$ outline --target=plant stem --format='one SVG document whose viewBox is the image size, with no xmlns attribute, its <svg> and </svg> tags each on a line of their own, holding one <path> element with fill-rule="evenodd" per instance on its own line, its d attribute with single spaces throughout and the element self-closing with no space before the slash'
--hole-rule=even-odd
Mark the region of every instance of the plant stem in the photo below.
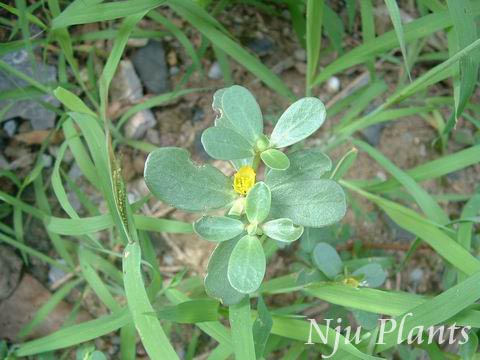
<svg viewBox="0 0 480 360">
<path fill-rule="evenodd" d="M 229 307 L 229 317 L 232 334 L 232 336 L 235 359 L 242 360 L 255 360 L 255 350 L 252 329 L 252 321 L 250 307 L 250 300 L 249 296 L 245 296 L 243 300 L 239 303 Z"/>
</svg>

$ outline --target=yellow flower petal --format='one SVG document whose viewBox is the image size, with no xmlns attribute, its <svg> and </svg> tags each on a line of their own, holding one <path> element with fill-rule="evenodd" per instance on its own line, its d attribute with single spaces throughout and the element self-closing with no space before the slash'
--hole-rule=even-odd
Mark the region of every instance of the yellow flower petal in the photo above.
<svg viewBox="0 0 480 360">
<path fill-rule="evenodd" d="M 234 190 L 238 193 L 242 195 L 246 195 L 250 189 L 254 186 L 255 182 L 256 174 L 253 168 L 249 166 L 242 166 L 234 176 L 234 180 L 233 184 Z"/>
</svg>

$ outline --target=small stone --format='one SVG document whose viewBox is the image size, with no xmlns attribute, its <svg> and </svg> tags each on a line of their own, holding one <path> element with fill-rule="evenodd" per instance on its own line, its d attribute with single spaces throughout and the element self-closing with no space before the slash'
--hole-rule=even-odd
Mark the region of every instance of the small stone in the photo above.
<svg viewBox="0 0 480 360">
<path fill-rule="evenodd" d="M 66 276 L 66 274 L 63 270 L 58 268 L 54 266 L 52 266 L 49 268 L 48 277 L 49 283 L 52 284 L 62 279 Z M 57 259 L 57 262 L 65 265 L 65 261 L 62 259 Z"/>
<path fill-rule="evenodd" d="M 247 47 L 254 52 L 259 55 L 262 56 L 266 55 L 273 50 L 273 41 L 266 37 L 262 37 L 262 38 L 255 39 L 248 43 Z"/>
<path fill-rule="evenodd" d="M 300 74 L 305 75 L 307 72 L 307 67 L 306 63 L 298 62 L 294 64 L 295 68 Z"/>
<path fill-rule="evenodd" d="M 211 66 L 208 73 L 208 77 L 211 79 L 217 80 L 222 78 L 223 74 L 219 63 L 216 60 Z"/>
<path fill-rule="evenodd" d="M 148 42 L 148 39 L 146 38 L 129 38 L 127 44 L 129 47 L 133 47 L 140 48 L 146 46 Z"/>
<path fill-rule="evenodd" d="M 177 56 L 175 51 L 171 50 L 170 50 L 167 55 L 167 61 L 170 67 L 171 66 L 176 66 L 178 62 Z"/>
<path fill-rule="evenodd" d="M 171 76 L 175 76 L 179 74 L 180 70 L 177 66 L 173 66 L 169 68 L 170 77 Z"/>
<path fill-rule="evenodd" d="M 3 128 L 8 137 L 10 137 L 10 138 L 14 136 L 17 130 L 18 126 L 17 122 L 15 119 L 11 119 L 11 120 L 6 121 L 3 126 Z"/>
<path fill-rule="evenodd" d="M 156 125 L 156 120 L 153 114 L 150 110 L 142 110 L 134 115 L 125 125 L 124 130 L 125 135 L 127 138 L 134 139 L 138 140 L 143 138 L 148 130 Z"/>
<path fill-rule="evenodd" d="M 138 174 L 143 174 L 146 160 L 145 157 L 141 156 L 135 156 L 133 162 L 134 171 Z"/>
<path fill-rule="evenodd" d="M 378 146 L 378 145 L 380 141 L 380 137 L 385 124 L 381 123 L 377 124 L 375 124 L 363 129 L 360 131 L 368 143 L 373 146 Z"/>
<path fill-rule="evenodd" d="M 126 101 L 131 103 L 143 97 L 143 92 L 142 85 L 138 76 L 134 68 L 132 63 L 128 60 L 124 60 L 120 62 L 117 72 L 115 76 L 112 81 L 110 95 L 112 102 L 122 102 Z"/>
<path fill-rule="evenodd" d="M 418 283 L 422 280 L 424 275 L 424 271 L 423 270 L 419 268 L 416 268 L 412 270 L 409 277 L 410 277 L 410 281 L 413 283 Z"/>
<path fill-rule="evenodd" d="M 37 101 L 40 100 L 50 104 L 55 107 L 59 106 L 59 101 L 50 94 L 40 96 L 34 100 L 24 100 L 16 101 L 8 100 L 0 101 L 0 110 L 9 107 L 7 112 L 3 114 L 3 118 L 8 119 L 18 117 L 30 120 L 33 130 L 44 130 L 53 128 L 55 124 L 56 112 L 47 109 Z M 9 53 L 0 59 L 5 62 L 19 72 L 28 76 L 43 84 L 51 84 L 57 82 L 57 71 L 56 67 L 39 62 L 36 63 L 36 68 L 32 69 L 32 63 L 26 50 L 21 50 Z M 29 86 L 27 82 L 4 72 L 0 72 L 0 92 L 5 91 L 12 90 Z"/>
<path fill-rule="evenodd" d="M 165 265 L 170 266 L 172 266 L 174 263 L 174 259 L 171 255 L 167 254 L 166 253 L 163 257 L 163 261 Z"/>
<path fill-rule="evenodd" d="M 42 157 L 42 161 L 45 168 L 50 168 L 52 166 L 53 162 L 53 160 L 51 156 L 47 154 L 43 154 Z"/>
<path fill-rule="evenodd" d="M 297 49 L 296 51 L 295 49 L 294 56 L 295 60 L 303 62 L 305 62 L 307 57 L 306 51 L 303 49 Z"/>
<path fill-rule="evenodd" d="M 385 181 L 387 180 L 387 176 L 384 171 L 380 171 L 376 172 L 376 177 L 381 181 Z"/>
<path fill-rule="evenodd" d="M 425 144 L 421 144 L 419 148 L 419 152 L 420 156 L 425 157 L 427 156 L 427 150 Z"/>
<path fill-rule="evenodd" d="M 340 89 L 340 81 L 337 77 L 333 76 L 327 81 L 326 88 L 328 92 L 333 93 L 337 93 Z"/>
<path fill-rule="evenodd" d="M 160 134 L 158 130 L 150 128 L 150 129 L 147 130 L 145 139 L 150 143 L 156 145 L 160 145 Z"/>
<path fill-rule="evenodd" d="M 205 117 L 205 113 L 203 109 L 198 107 L 196 107 L 193 109 L 193 113 L 192 122 L 195 123 L 203 121 L 203 120 Z"/>
<path fill-rule="evenodd" d="M 146 46 L 138 50 L 132 57 L 133 64 L 140 78 L 149 92 L 156 94 L 164 93 L 169 91 L 169 83 L 168 74 L 169 74 L 165 57 L 165 52 L 161 42 L 150 40 Z"/>
</svg>

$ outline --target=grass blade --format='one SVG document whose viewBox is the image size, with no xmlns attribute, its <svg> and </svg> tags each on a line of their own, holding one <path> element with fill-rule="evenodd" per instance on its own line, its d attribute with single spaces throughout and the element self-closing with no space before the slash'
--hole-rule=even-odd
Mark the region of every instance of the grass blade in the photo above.
<svg viewBox="0 0 480 360">
<path fill-rule="evenodd" d="M 131 243 L 126 246 L 123 259 L 124 279 L 124 284 L 128 305 L 130 311 L 138 333 L 149 357 L 153 360 L 168 360 L 179 359 L 158 320 L 158 319 L 148 314 L 154 312 L 154 310 L 148 299 L 141 273 L 141 251 L 138 243 Z"/>
</svg>

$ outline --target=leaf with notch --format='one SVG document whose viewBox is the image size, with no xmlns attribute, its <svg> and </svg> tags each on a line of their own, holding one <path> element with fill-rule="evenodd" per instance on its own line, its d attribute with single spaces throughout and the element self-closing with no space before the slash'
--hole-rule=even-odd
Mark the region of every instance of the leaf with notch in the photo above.
<svg viewBox="0 0 480 360">
<path fill-rule="evenodd" d="M 189 152 L 183 149 L 172 147 L 167 147 L 158 149 L 150 153 L 145 164 L 145 181 L 152 194 L 162 201 L 181 210 L 192 211 L 204 211 L 214 209 L 225 208 L 234 200 L 236 196 L 232 188 L 231 179 L 226 176 L 218 169 L 210 165 L 197 166 L 191 161 Z"/>
<path fill-rule="evenodd" d="M 283 171 L 275 170 L 270 170 L 266 176 L 266 182 L 271 188 L 282 183 L 304 180 L 311 180 L 320 179 L 323 174 L 331 170 L 332 163 L 328 156 L 318 149 L 305 149 L 296 151 L 288 155 L 290 162 L 289 168 Z"/>
<path fill-rule="evenodd" d="M 216 127 L 210 127 L 202 133 L 201 141 L 204 148 L 208 155 L 215 159 L 222 160 L 237 160 L 251 157 L 255 154 L 251 144 L 237 132 L 228 128 Z"/>
<path fill-rule="evenodd" d="M 263 132 L 263 119 L 260 107 L 254 97 L 249 90 L 241 86 L 235 85 L 228 88 L 218 90 L 214 95 L 213 108 L 219 114 L 215 121 L 215 126 L 228 128 L 236 132 L 248 141 L 251 145 L 255 145 L 256 141 Z"/>
</svg>

